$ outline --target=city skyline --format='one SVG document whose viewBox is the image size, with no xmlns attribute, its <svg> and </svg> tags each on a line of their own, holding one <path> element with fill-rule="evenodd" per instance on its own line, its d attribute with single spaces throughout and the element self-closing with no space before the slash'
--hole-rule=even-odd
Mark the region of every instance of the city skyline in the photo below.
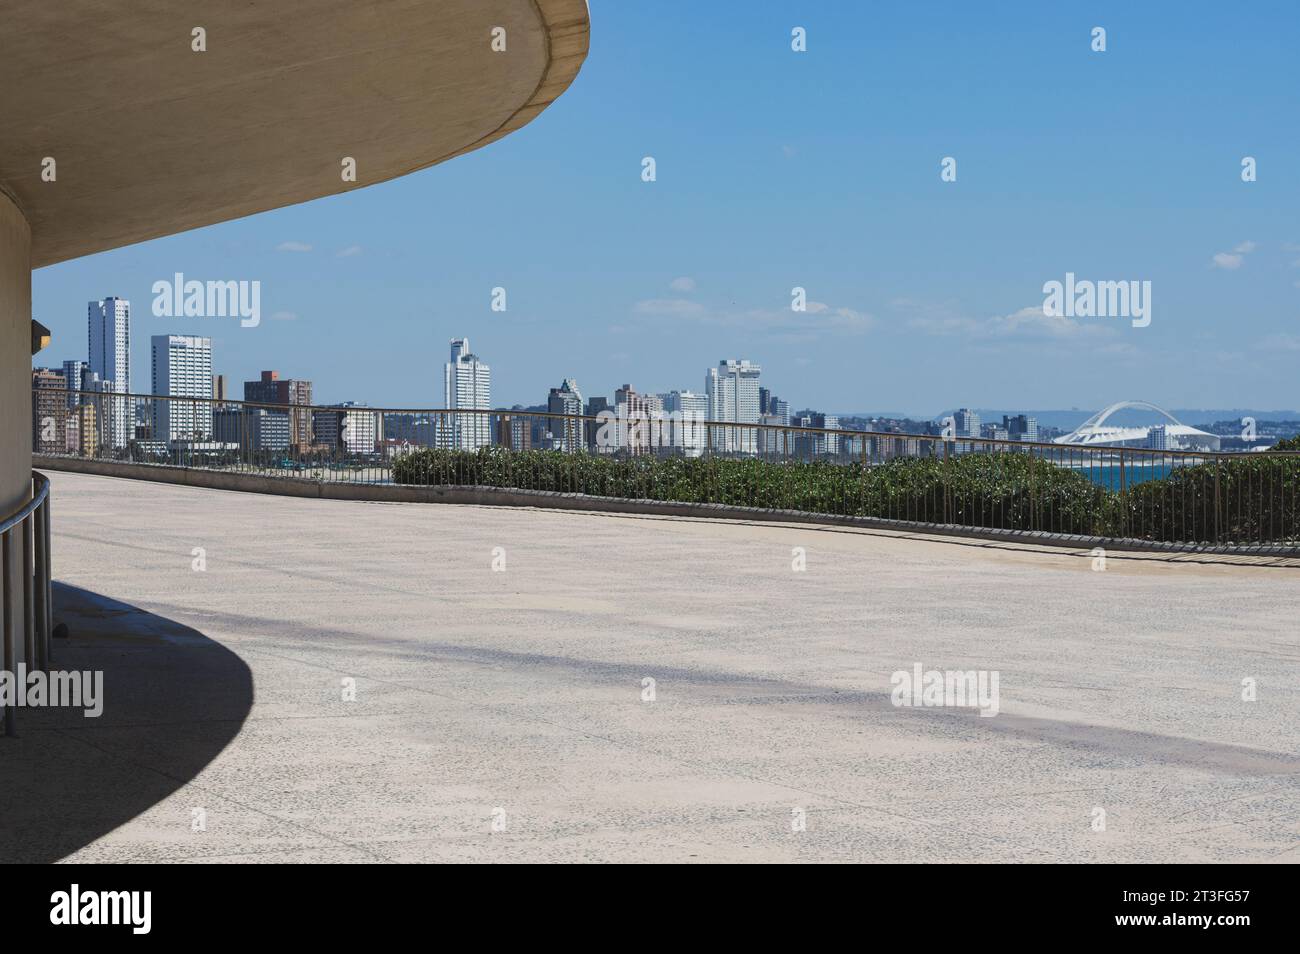
<svg viewBox="0 0 1300 954">
<path fill-rule="evenodd" d="M 990 18 L 956 4 L 822 11 L 759 3 L 740 21 L 723 10 L 683 6 L 691 29 L 636 5 L 597 5 L 592 15 L 610 45 L 592 51 L 581 82 L 538 123 L 474 156 L 392 183 L 36 270 L 33 309 L 66 355 L 83 301 L 112 291 L 136 303 L 136 361 L 152 333 L 209 335 L 233 379 L 253 378 L 263 367 L 308 367 L 322 397 L 405 407 L 437 404 L 441 389 L 425 371 L 452 335 L 470 335 L 493 363 L 499 404 L 533 403 L 564 375 L 607 393 L 626 379 L 657 389 L 696 387 L 700 362 L 742 352 L 810 405 L 843 414 L 876 410 L 933 416 L 958 403 L 989 408 L 1098 408 L 1127 395 L 1178 408 L 1296 408 L 1293 365 L 1300 346 L 1300 199 L 1290 187 L 1300 143 L 1293 125 L 1292 56 L 1272 12 L 1214 10 L 1183 20 L 1109 3 L 1083 10 L 1024 7 L 1016 17 Z M 152 284 L 180 272 L 201 280 L 261 280 L 263 320 L 245 329 L 237 319 L 154 317 Z M 1101 318 L 1044 318 L 1042 286 L 1065 277 L 1151 281 L 1154 305 L 1149 327 Z M 1218 65 L 1217 95 L 1188 101 L 1182 93 L 1206 61 Z M 1111 43 L 1103 54 L 1088 48 L 1093 20 L 1106 22 Z M 808 52 L 790 52 L 793 20 L 807 28 Z M 1258 180 L 1242 182 L 1242 157 L 1258 160 Z M 791 311 L 792 288 L 806 289 L 808 311 Z M 1129 150 L 1087 131 L 1117 128 Z M 940 179 L 944 157 L 957 159 L 957 181 Z M 656 181 L 641 180 L 645 156 L 656 159 Z M 493 289 L 506 291 L 506 311 L 493 311 Z"/>
<path fill-rule="evenodd" d="M 1219 450 L 1226 436 L 1234 449 L 1253 450 L 1292 434 L 1294 421 L 1266 421 L 1264 434 L 1254 418 L 1243 416 L 1239 434 L 1233 422 L 1216 421 L 1209 431 L 1185 424 L 1151 401 L 1116 401 L 1075 427 L 1060 429 L 1028 412 L 993 414 L 983 423 L 980 408 L 960 407 L 936 420 L 828 413 L 806 405 L 792 416 L 790 403 L 761 384 L 761 366 L 745 358 L 725 358 L 706 370 L 703 394 L 686 389 L 643 393 L 626 382 L 613 392 L 613 404 L 602 394 L 584 402 L 579 383 L 571 376 L 549 390 L 545 403 L 499 407 L 491 399 L 491 366 L 472 350 L 467 337 L 451 338 L 443 376 L 444 410 L 536 411 L 594 418 L 598 424 L 557 428 L 540 419 L 450 414 L 436 433 L 436 447 L 473 451 L 498 445 L 514 449 L 595 450 L 622 447 L 633 453 L 664 447 L 692 458 L 708 451 L 749 456 L 783 453 L 791 449 L 776 431 L 741 427 L 713 432 L 711 448 L 703 422 L 848 432 L 874 431 L 942 436 L 954 441 L 958 453 L 971 450 L 970 440 L 1029 442 L 1044 440 L 1080 445 Z M 151 336 L 150 394 L 207 400 L 207 404 L 155 402 L 145 422 L 123 401 L 114 403 L 101 427 L 109 445 L 118 449 L 142 441 L 155 449 L 208 441 L 269 451 L 337 446 L 362 455 L 390 440 L 369 402 L 352 400 L 315 405 L 312 380 L 280 377 L 278 370 L 261 370 L 259 378 L 243 382 L 244 402 L 285 406 L 288 410 L 225 407 L 226 375 L 215 373 L 211 337 L 164 334 Z M 87 302 L 88 360 L 64 359 L 61 368 L 35 367 L 31 380 L 43 413 L 34 419 L 33 441 L 54 452 L 83 445 L 83 429 L 96 427 L 84 407 L 74 415 L 52 414 L 50 389 L 65 386 L 120 393 L 124 390 L 91 367 L 130 382 L 131 302 L 110 297 Z M 839 458 L 843 437 L 797 435 L 793 446 L 802 456 Z M 1132 410 L 1162 416 L 1166 420 L 1136 427 L 1119 419 Z M 68 410 L 87 403 L 71 394 L 65 399 Z M 400 441 L 420 443 L 418 434 L 408 434 Z"/>
</svg>

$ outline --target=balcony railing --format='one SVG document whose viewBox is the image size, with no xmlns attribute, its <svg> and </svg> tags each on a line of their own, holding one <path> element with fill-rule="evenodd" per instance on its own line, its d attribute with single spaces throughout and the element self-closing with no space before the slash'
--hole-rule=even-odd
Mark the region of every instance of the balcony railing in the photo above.
<svg viewBox="0 0 1300 954">
<path fill-rule="evenodd" d="M 42 474 L 33 472 L 31 498 L 14 513 L 0 521 L 0 608 L 3 630 L 3 668 L 16 681 L 18 663 L 23 662 L 29 671 L 43 671 L 49 667 L 51 656 L 50 640 L 53 620 L 50 545 L 50 481 Z M 15 734 L 15 705 L 3 705 L 4 733 L 8 736 Z M 22 582 L 21 604 L 14 586 L 15 575 Z M 12 564 L 16 550 L 18 558 L 17 574 Z"/>
<path fill-rule="evenodd" d="M 1040 442 L 859 431 L 776 424 L 708 421 L 690 412 L 588 415 L 519 410 L 408 409 L 290 405 L 39 388 L 34 391 L 34 445 L 37 454 L 350 483 L 493 487 L 631 499 L 716 504 L 995 531 L 1060 534 L 1191 547 L 1266 548 L 1271 552 L 1300 553 L 1300 454 L 1063 445 Z"/>
</svg>

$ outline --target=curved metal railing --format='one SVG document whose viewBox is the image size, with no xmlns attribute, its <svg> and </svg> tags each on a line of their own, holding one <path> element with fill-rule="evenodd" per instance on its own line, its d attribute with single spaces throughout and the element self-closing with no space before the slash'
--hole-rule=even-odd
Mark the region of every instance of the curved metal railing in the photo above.
<svg viewBox="0 0 1300 954">
<path fill-rule="evenodd" d="M 1179 447 L 1077 445 L 942 433 L 914 434 L 780 423 L 708 421 L 699 407 L 662 410 L 642 394 L 596 415 L 578 413 L 562 395 L 551 409 L 413 409 L 287 404 L 42 388 L 33 389 L 34 451 L 47 467 L 69 458 L 92 459 L 102 466 L 145 465 L 332 483 L 495 488 L 665 502 L 700 503 L 953 528 L 1193 548 L 1263 549 L 1300 557 L 1300 454 L 1293 452 L 1225 452 L 1214 435 L 1202 434 L 1198 445 Z"/>
<path fill-rule="evenodd" d="M 20 659 L 31 670 L 46 670 L 51 660 L 50 638 L 52 631 L 52 593 L 50 529 L 50 482 L 44 475 L 34 471 L 32 475 L 32 492 L 29 501 L 0 523 L 0 617 L 3 627 L 3 668 L 15 680 Z M 14 626 L 17 595 L 14 591 L 14 568 L 12 564 L 15 550 L 19 550 L 18 567 L 22 588 L 22 626 Z M 15 706 L 6 704 L 2 709 L 5 735 L 13 735 L 15 730 Z M 21 537 L 21 545 L 14 547 L 14 535 Z"/>
</svg>

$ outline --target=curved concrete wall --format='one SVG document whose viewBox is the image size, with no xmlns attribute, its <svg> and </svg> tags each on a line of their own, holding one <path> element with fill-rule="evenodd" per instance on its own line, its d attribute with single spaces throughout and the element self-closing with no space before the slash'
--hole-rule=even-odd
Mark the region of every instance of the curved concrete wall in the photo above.
<svg viewBox="0 0 1300 954">
<path fill-rule="evenodd" d="M 0 192 L 0 516 L 7 516 L 27 499 L 30 489 L 31 456 L 31 391 L 30 360 L 31 338 L 30 229 L 24 217 L 8 197 Z"/>
<path fill-rule="evenodd" d="M 31 334 L 30 229 L 23 215 L 7 196 L 0 192 L 0 517 L 7 517 L 29 499 L 31 487 Z M 21 532 L 11 532 L 8 536 L 9 587 L 12 598 L 10 624 L 15 635 L 15 664 L 23 660 L 26 607 L 21 565 L 23 553 Z"/>
</svg>

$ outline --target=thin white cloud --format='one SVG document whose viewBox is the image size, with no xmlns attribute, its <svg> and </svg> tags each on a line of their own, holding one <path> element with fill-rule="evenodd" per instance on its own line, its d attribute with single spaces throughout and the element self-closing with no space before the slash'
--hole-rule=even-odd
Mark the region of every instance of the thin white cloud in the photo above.
<svg viewBox="0 0 1300 954">
<path fill-rule="evenodd" d="M 695 290 L 697 286 L 695 280 L 689 277 L 683 276 L 675 279 L 670 283 L 670 287 L 673 291 L 682 292 L 690 292 Z"/>
<path fill-rule="evenodd" d="M 954 312 L 950 306 L 921 306 L 905 300 L 896 300 L 895 304 L 907 308 L 921 308 L 924 313 L 911 316 L 906 321 L 906 327 L 926 334 L 938 336 L 955 336 L 984 340 L 1026 338 L 1052 338 L 1056 339 L 1109 336 L 1115 331 L 1101 320 L 1045 316 L 1041 305 L 1027 306 L 1007 315 L 997 315 L 983 319 L 977 319 Z"/>
<path fill-rule="evenodd" d="M 633 309 L 639 314 L 657 316 L 698 317 L 703 315 L 708 311 L 703 305 L 684 299 L 654 299 L 637 302 Z"/>
<path fill-rule="evenodd" d="M 1300 351 L 1300 335 L 1281 333 L 1276 333 L 1267 336 L 1259 342 L 1259 347 L 1270 352 L 1285 351 Z"/>
<path fill-rule="evenodd" d="M 303 253 L 312 251 L 313 245 L 296 241 L 285 241 L 276 246 L 276 251 L 283 252 Z"/>
<path fill-rule="evenodd" d="M 1248 240 L 1238 243 L 1231 252 L 1218 252 L 1212 258 L 1213 267 L 1229 270 L 1237 270 L 1244 264 L 1245 256 L 1255 251 L 1258 246 L 1256 242 Z"/>
<path fill-rule="evenodd" d="M 296 321 L 299 317 L 297 313 L 289 311 L 277 311 L 270 315 L 271 320 L 280 321 Z"/>
<path fill-rule="evenodd" d="M 745 311 L 715 310 L 696 302 L 679 299 L 656 299 L 638 302 L 633 309 L 636 314 L 690 320 L 710 325 L 777 336 L 790 340 L 808 340 L 823 334 L 861 334 L 875 326 L 875 319 L 867 313 L 843 306 L 834 306 L 821 302 L 807 302 L 807 311 L 797 312 L 790 309 L 753 309 Z"/>
<path fill-rule="evenodd" d="M 336 257 L 340 258 L 351 257 L 359 255 L 362 253 L 362 247 L 359 245 L 352 245 L 343 249 L 336 253 Z"/>
</svg>

